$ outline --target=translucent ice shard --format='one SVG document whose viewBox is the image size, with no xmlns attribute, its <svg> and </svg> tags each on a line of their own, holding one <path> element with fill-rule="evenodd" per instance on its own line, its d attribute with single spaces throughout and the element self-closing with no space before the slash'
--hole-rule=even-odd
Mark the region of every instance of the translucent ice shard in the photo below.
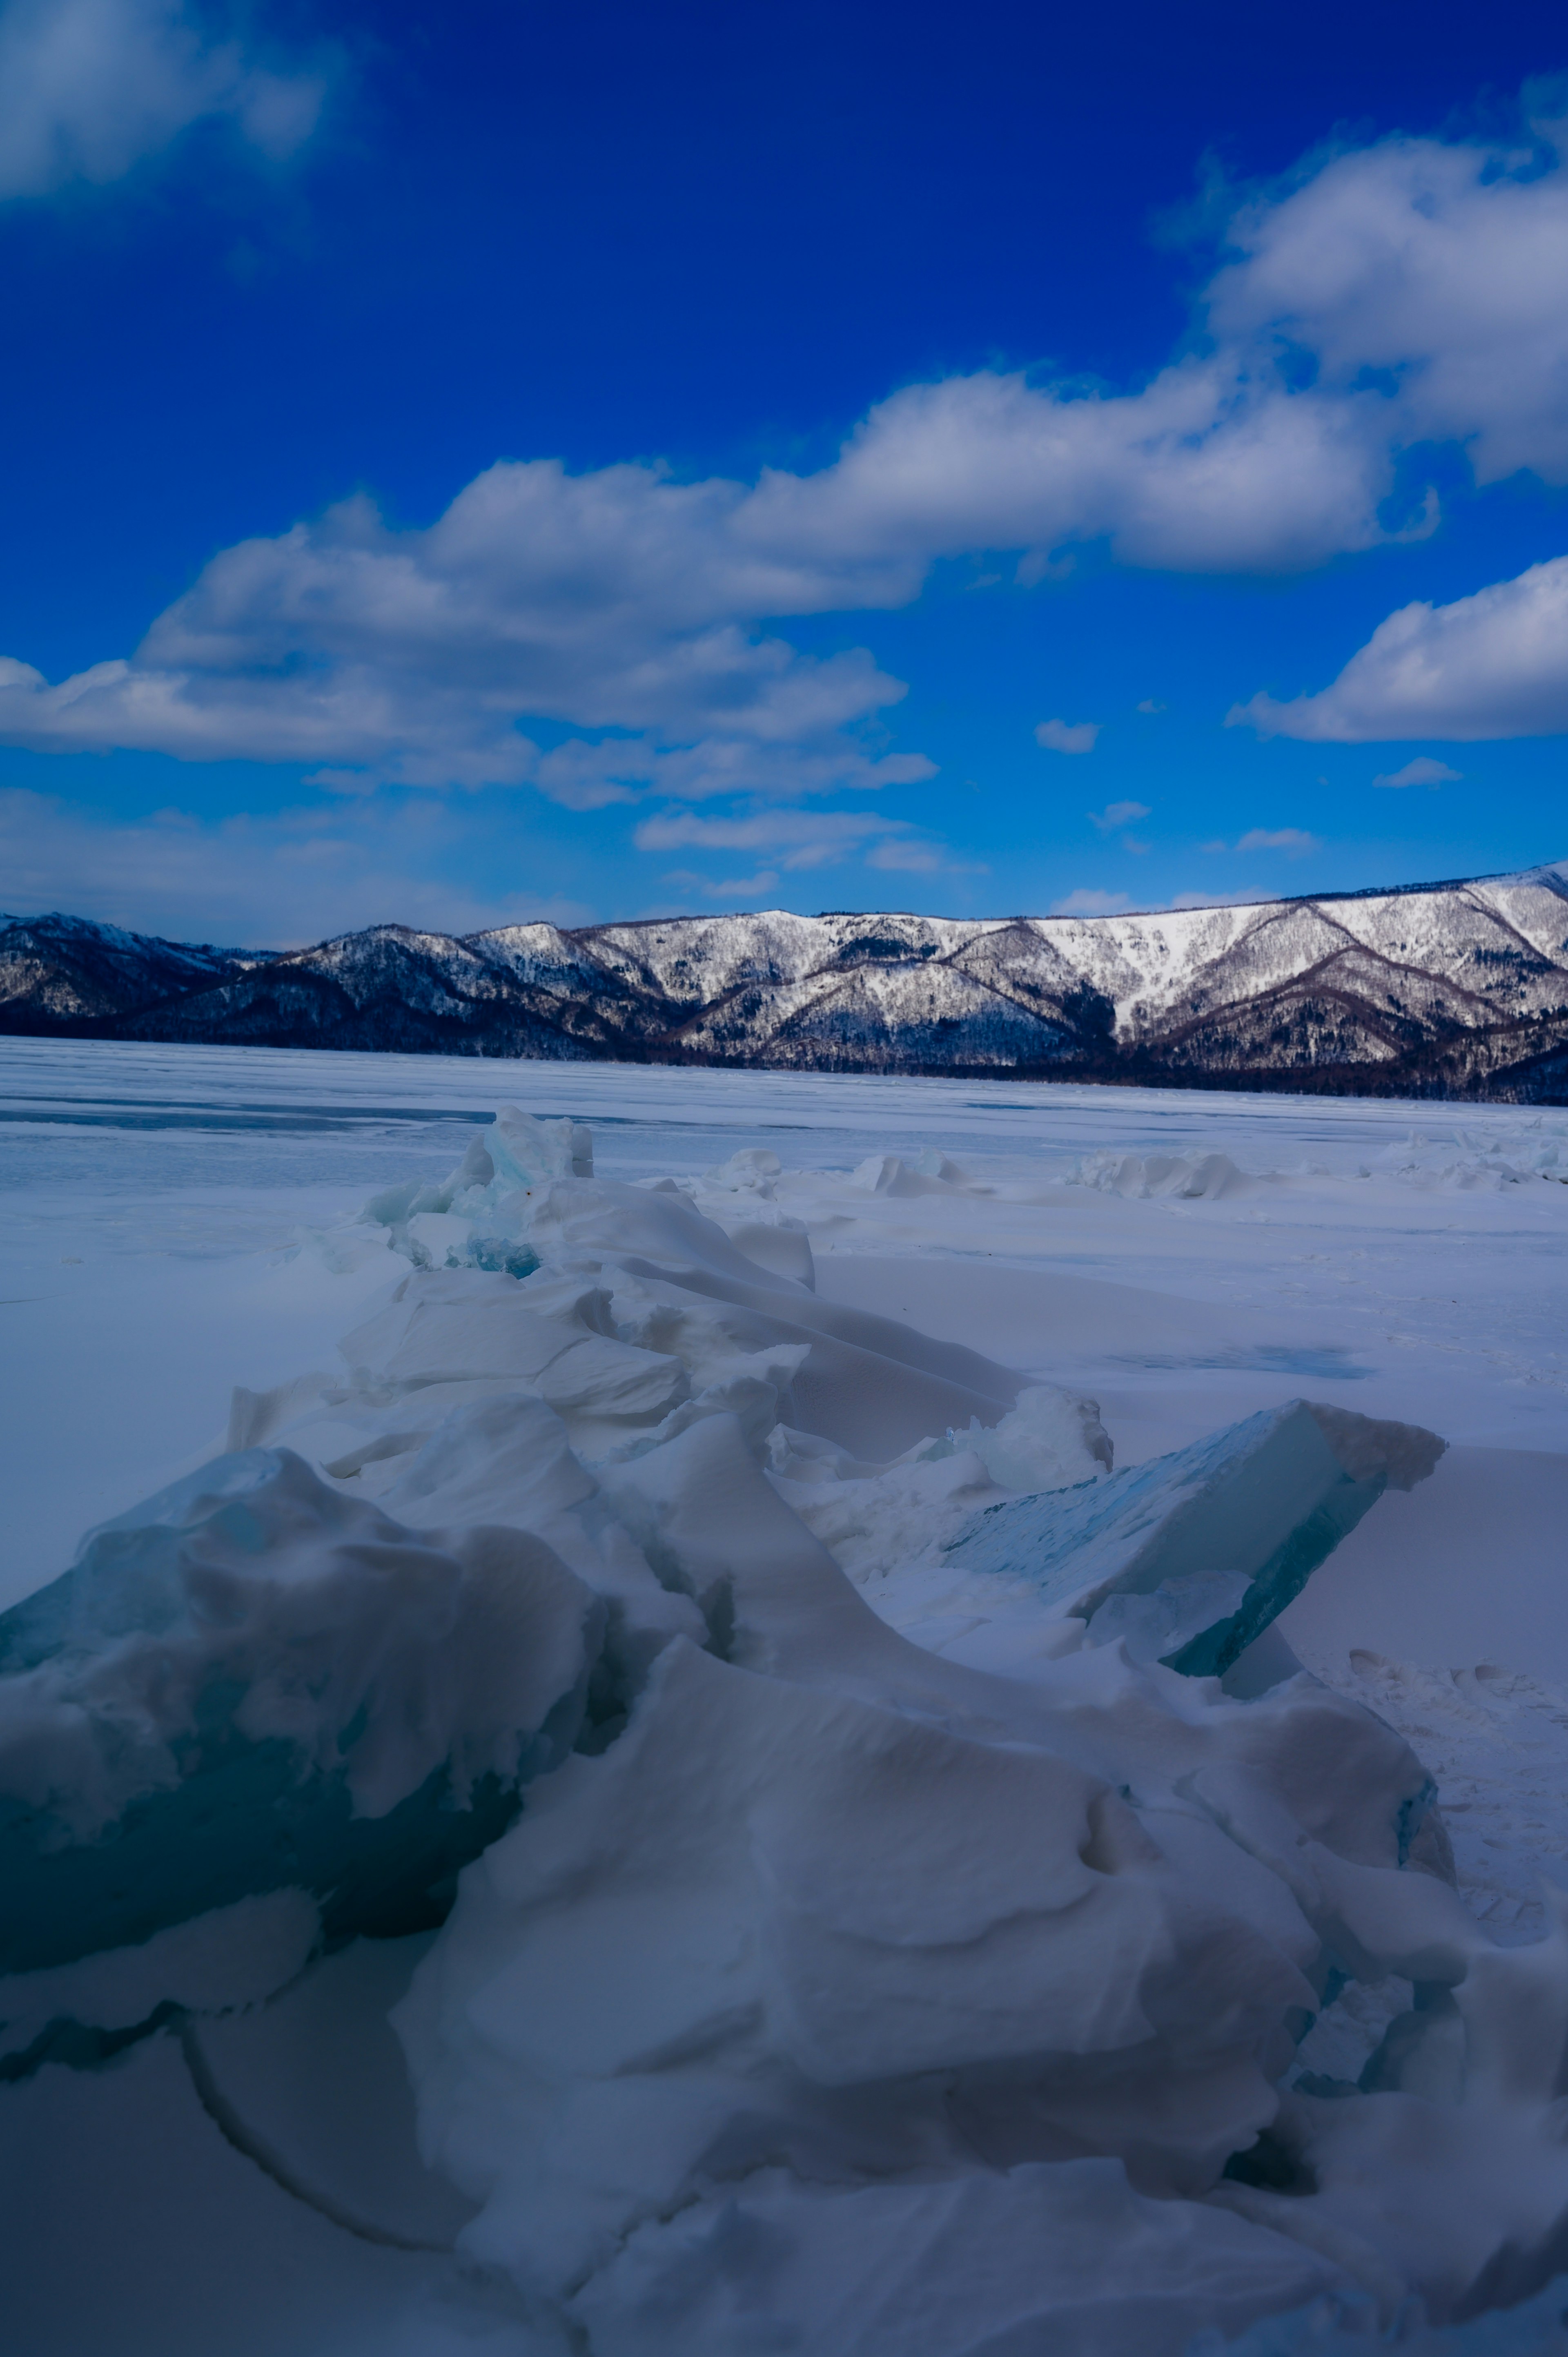
<svg viewBox="0 0 1568 2357">
<path fill-rule="evenodd" d="M 1035 1579 L 1053 1616 L 1088 1620 L 1091 1643 L 1125 1636 L 1135 1658 L 1157 1658 L 1189 1674 L 1220 1674 L 1274 1618 L 1390 1485 L 1408 1490 L 1430 1472 L 1446 1444 L 1422 1429 L 1297 1400 L 1262 1413 L 1181 1450 L 1114 1474 L 1106 1481 L 1006 1501 L 983 1512 L 953 1543 L 947 1555 L 967 1568 Z"/>
<path fill-rule="evenodd" d="M 521 1530 L 415 1531 L 329 1488 L 291 1450 L 254 1449 L 220 1458 L 90 1536 L 70 1572 L 0 1619 L 0 1974 L 31 1971 L 130 1943 L 245 1895 L 296 1886 L 320 1896 L 327 1935 L 415 1930 L 440 1921 L 456 1871 L 511 1821 L 522 1781 L 560 1760 L 578 1735 L 606 1608 L 544 1542 Z"/>
</svg>

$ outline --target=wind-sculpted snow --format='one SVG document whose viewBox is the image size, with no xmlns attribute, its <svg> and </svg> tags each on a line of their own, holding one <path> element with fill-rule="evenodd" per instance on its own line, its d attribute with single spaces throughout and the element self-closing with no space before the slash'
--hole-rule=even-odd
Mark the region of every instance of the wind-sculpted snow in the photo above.
<svg viewBox="0 0 1568 2357">
<path fill-rule="evenodd" d="M 836 2357 L 968 2357 L 1048 2348 L 1087 2357 L 1185 2357 L 1256 2329 L 1259 2357 L 1530 2300 L 1568 2259 L 1568 1918 L 1549 1899 L 1544 1938 L 1500 1947 L 1462 1900 L 1428 1765 L 1384 1717 L 1302 1671 L 1267 1623 L 1385 1490 L 1423 1480 L 1443 1448 L 1432 1433 L 1299 1401 L 1121 1472 L 1093 1402 L 818 1292 L 811 1241 L 771 1151 L 746 1148 L 704 1177 L 628 1186 L 596 1178 L 585 1131 L 507 1110 L 437 1186 L 389 1188 L 328 1241 L 334 1260 L 388 1274 L 334 1368 L 234 1397 L 228 1453 L 89 1538 L 73 1570 L 0 1620 L 0 1886 L 7 1889 L 5 2072 L 103 2061 L 173 2029 L 207 2115 L 282 2189 L 361 2240 L 436 2248 L 313 2178 L 308 2108 L 274 2133 L 244 2028 L 337 1974 L 324 2018 L 388 1975 L 357 1977 L 355 1935 L 430 1933 L 393 2022 L 467 2276 L 446 2284 L 474 2338 L 509 2357 L 731 2357 L 798 2347 Z M 869 1158 L 843 1189 L 868 1206 L 961 1203 L 979 1184 L 934 1154 Z"/>
<path fill-rule="evenodd" d="M 166 1040 L 865 1071 L 1023 1076 L 1557 1102 L 1568 1100 L 1568 883 L 1560 866 L 1512 876 L 1399 890 L 1114 917 L 951 920 L 903 913 L 670 918 L 562 931 L 542 922 L 455 938 L 388 924 L 278 957 L 179 950 L 60 917 L 0 931 L 0 1028 Z M 113 987 L 83 979 L 113 969 Z"/>
</svg>

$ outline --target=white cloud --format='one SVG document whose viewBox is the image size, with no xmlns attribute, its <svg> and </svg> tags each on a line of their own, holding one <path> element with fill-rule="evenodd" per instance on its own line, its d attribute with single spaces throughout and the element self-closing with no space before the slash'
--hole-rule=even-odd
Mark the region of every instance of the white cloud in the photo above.
<svg viewBox="0 0 1568 2357">
<path fill-rule="evenodd" d="M 1374 372 L 1386 372 L 1380 398 L 1398 442 L 1459 440 L 1466 446 L 1478 481 L 1489 482 L 1528 467 L 1555 483 L 1568 479 L 1568 311 L 1561 294 L 1568 271 L 1568 180 L 1560 91 L 1546 119 L 1533 123 L 1526 138 L 1471 142 L 1399 137 L 1337 155 L 1283 197 L 1263 196 L 1232 219 L 1227 239 L 1239 254 L 1208 288 L 1208 317 L 1218 336 L 1242 341 L 1266 336 L 1306 350 L 1317 363 L 1320 397 L 1351 399 Z"/>
<path fill-rule="evenodd" d="M 1412 759 L 1395 772 L 1375 776 L 1371 782 L 1377 788 L 1401 789 L 1418 786 L 1435 788 L 1446 783 L 1460 781 L 1463 774 L 1442 762 L 1423 755 Z"/>
<path fill-rule="evenodd" d="M 225 550 L 156 622 L 133 660 L 106 662 L 51 687 L 29 666 L 0 659 L 0 738 L 45 749 L 133 747 L 192 759 L 323 762 L 336 788 L 381 780 L 427 786 L 535 783 L 572 807 L 588 807 L 653 790 L 693 799 L 743 791 L 791 795 L 913 782 L 935 773 L 926 758 L 869 750 L 857 729 L 907 693 L 861 649 L 816 660 L 736 619 L 774 587 L 726 542 L 724 518 L 743 495 L 736 484 L 675 485 L 654 468 L 628 466 L 574 479 L 553 461 L 491 468 L 426 531 L 391 532 L 368 500 L 348 500 L 314 524 Z M 542 748 L 522 720 L 621 733 Z"/>
<path fill-rule="evenodd" d="M 525 878 L 537 863 L 525 841 L 518 844 L 511 863 L 496 862 L 492 889 L 478 893 L 443 871 L 471 865 L 470 805 L 427 800 L 370 807 L 362 802 L 209 823 L 170 808 L 147 820 L 118 821 L 24 789 L 0 787 L 0 863 L 5 909 L 23 915 L 59 909 L 178 939 L 254 947 L 295 947 L 372 923 L 396 921 L 458 933 L 540 917 L 563 925 L 585 923 L 599 913 L 584 903 L 527 889 Z"/>
<path fill-rule="evenodd" d="M 202 120 L 226 119 L 244 142 L 274 161 L 292 154 L 314 130 L 327 90 L 326 76 L 319 70 L 277 73 L 262 65 L 238 40 L 213 38 L 185 0 L 12 0 L 0 15 L 0 199 L 50 195 L 74 182 L 102 184 L 117 180 Z"/>
<path fill-rule="evenodd" d="M 1090 823 L 1101 832 L 1112 831 L 1151 815 L 1150 807 L 1133 801 L 1121 801 L 1109 803 L 1103 812 L 1088 813 Z"/>
<path fill-rule="evenodd" d="M 1168 708 L 1163 702 L 1151 698 L 1144 698 L 1138 702 L 1135 708 L 1141 715 L 1151 716 L 1162 714 Z"/>
<path fill-rule="evenodd" d="M 1132 907 L 1130 895 L 1086 888 L 1079 888 L 1053 904 L 1053 914 L 1068 916 L 1096 917 L 1123 912 Z"/>
<path fill-rule="evenodd" d="M 1041 748 L 1067 755 L 1084 755 L 1093 750 L 1101 725 L 1089 722 L 1069 725 L 1058 717 L 1038 723 L 1033 734 Z"/>
<path fill-rule="evenodd" d="M 1532 566 L 1515 580 L 1496 584 L 1444 607 L 1415 602 L 1388 617 L 1327 689 L 1281 704 L 1262 693 L 1228 715 L 1228 725 L 1251 724 L 1262 733 L 1320 741 L 1362 742 L 1416 737 L 1472 741 L 1553 734 L 1568 730 L 1568 556 Z"/>
<path fill-rule="evenodd" d="M 1103 393 L 993 371 L 903 388 L 870 410 L 831 464 L 808 476 L 768 468 L 753 485 L 627 463 L 574 476 L 552 459 L 498 464 L 474 479 L 431 526 L 393 531 L 364 499 L 220 554 L 127 659 L 102 662 L 55 686 L 16 663 L 0 680 L 0 739 L 45 748 L 137 747 L 199 759 L 242 758 L 313 765 L 333 784 L 535 784 L 575 808 L 658 795 L 788 799 L 909 782 L 932 771 L 918 754 L 886 754 L 879 720 L 906 693 L 863 648 L 813 657 L 780 633 L 789 618 L 906 605 L 940 558 L 1007 554 L 1026 583 L 1090 540 L 1138 566 L 1276 573 L 1384 541 L 1401 452 L 1434 436 L 1462 445 L 1485 479 L 1521 465 L 1568 480 L 1568 174 L 1557 148 L 1396 138 L 1337 155 L 1234 210 L 1226 251 L 1180 355 L 1136 392 Z M 258 69 L 151 0 L 16 0 L 0 30 L 31 62 L 16 87 L 40 90 L 42 27 L 112 25 L 129 59 L 117 87 L 184 91 L 135 118 L 171 125 L 217 105 L 262 137 Z M 72 170 L 112 171 L 147 137 L 79 129 L 48 135 Z M 1349 673 L 1326 700 L 1255 701 L 1244 716 L 1311 735 L 1349 698 Z M 0 98 L 0 160 L 18 187 L 68 166 L 26 160 L 19 140 L 38 109 Z M 1049 721 L 1037 733 L 1048 749 L 1089 751 L 1098 724 Z M 38 120 L 98 124 L 86 99 Z M 1562 665 L 1545 704 L 1568 711 Z"/>
</svg>

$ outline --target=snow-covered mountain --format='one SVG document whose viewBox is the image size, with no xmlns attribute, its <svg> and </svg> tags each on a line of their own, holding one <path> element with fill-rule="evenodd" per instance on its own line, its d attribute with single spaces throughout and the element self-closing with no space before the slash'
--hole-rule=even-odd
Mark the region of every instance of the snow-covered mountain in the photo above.
<svg viewBox="0 0 1568 2357">
<path fill-rule="evenodd" d="M 181 946 L 57 915 L 0 930 L 0 1028 L 220 1043 L 1103 1080 L 1563 1102 L 1568 1098 L 1568 864 L 1509 876 L 1409 888 L 1139 915 L 959 920 L 902 914 L 741 915 L 662 919 L 563 931 L 541 922 L 458 937 L 382 925 L 281 956 Z"/>
</svg>

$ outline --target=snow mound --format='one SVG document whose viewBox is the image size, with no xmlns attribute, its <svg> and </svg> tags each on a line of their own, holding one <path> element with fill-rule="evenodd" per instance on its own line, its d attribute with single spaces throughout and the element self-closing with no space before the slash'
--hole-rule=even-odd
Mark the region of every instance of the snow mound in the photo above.
<svg viewBox="0 0 1568 2357">
<path fill-rule="evenodd" d="M 933 1149 L 924 1149 L 912 1167 L 897 1156 L 883 1155 L 867 1157 L 850 1173 L 849 1184 L 868 1193 L 902 1198 L 959 1194 L 988 1195 L 993 1189 L 971 1179 L 950 1157 Z"/>
<path fill-rule="evenodd" d="M 1069 1181 L 1134 1200 L 1213 1200 L 1257 1192 L 1262 1181 L 1241 1171 L 1229 1157 L 1219 1152 L 1143 1156 L 1103 1151 L 1083 1157 Z"/>
</svg>

